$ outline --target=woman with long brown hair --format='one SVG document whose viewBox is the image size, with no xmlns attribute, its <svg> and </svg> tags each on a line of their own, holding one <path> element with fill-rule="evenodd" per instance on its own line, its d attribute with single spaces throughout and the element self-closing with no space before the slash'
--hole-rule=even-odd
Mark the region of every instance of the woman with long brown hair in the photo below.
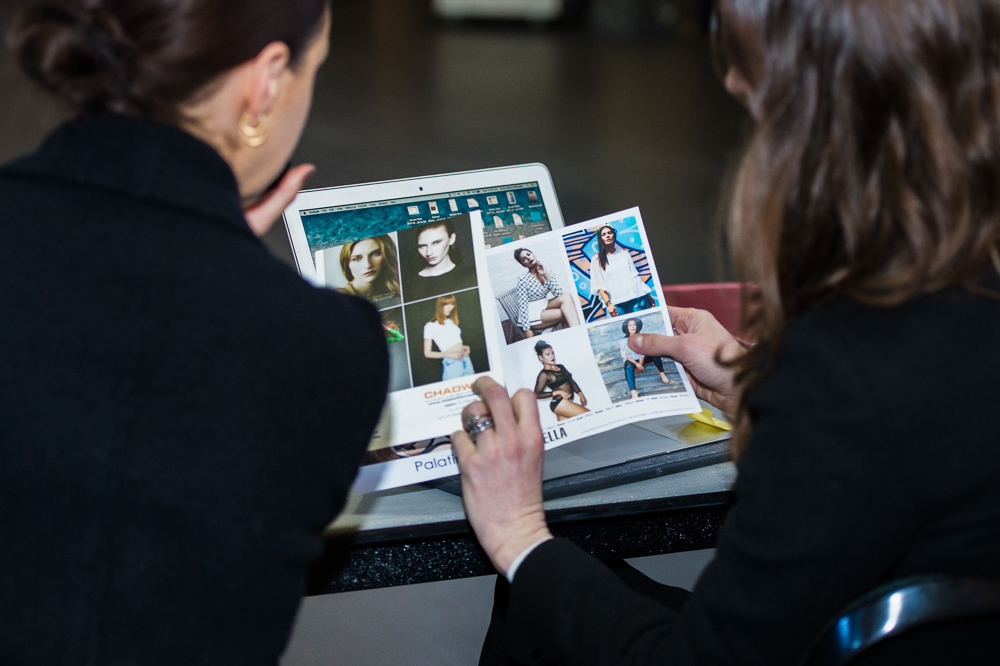
<svg viewBox="0 0 1000 666">
<path fill-rule="evenodd" d="M 330 9 L 326 0 L 63 0 L 31 4 L 9 36 L 14 56 L 24 71 L 68 109 L 73 118 L 50 135 L 36 152 L 0 169 L 0 348 L 4 350 L 0 387 L 0 662 L 21 664 L 276 664 L 284 649 L 305 587 L 307 566 L 322 550 L 321 532 L 342 506 L 385 399 L 387 357 L 378 312 L 364 300 L 310 287 L 259 242 L 314 169 L 307 164 L 285 172 L 308 115 L 316 73 L 327 55 Z"/>
<path fill-rule="evenodd" d="M 591 262 L 591 297 L 599 299 L 610 317 L 638 312 L 653 307 L 653 302 L 651 296 L 652 290 L 640 277 L 629 251 L 620 247 L 617 241 L 617 231 L 611 224 L 605 224 L 599 228 L 596 234 L 599 251 L 596 261 Z"/>
<path fill-rule="evenodd" d="M 716 555 L 690 596 L 632 591 L 607 569 L 564 540 L 552 539 L 544 518 L 540 488 L 542 446 L 533 394 L 524 391 L 509 401 L 503 388 L 482 379 L 474 386 L 482 399 L 466 408 L 465 418 L 490 412 L 494 427 L 478 434 L 474 444 L 461 432 L 452 436 L 462 473 L 466 511 L 481 543 L 505 579 L 482 663 L 651 664 L 795 664 L 822 627 L 850 602 L 889 580 L 923 574 L 1000 576 L 1000 448 L 991 422 L 966 418 L 968 403 L 1000 405 L 1000 104 L 1000 0 L 721 0 L 717 16 L 716 39 L 728 87 L 747 104 L 757 124 L 736 180 L 730 235 L 737 269 L 745 282 L 744 323 L 754 344 L 745 349 L 704 311 L 671 309 L 676 336 L 634 335 L 629 344 L 638 354 L 671 356 L 686 366 L 702 397 L 737 415 L 737 496 L 720 536 Z"/>
<path fill-rule="evenodd" d="M 400 291 L 397 252 L 395 243 L 390 235 L 382 235 L 343 245 L 339 257 L 339 264 L 347 285 L 337 290 L 373 301 L 380 309 L 399 304 Z"/>
</svg>

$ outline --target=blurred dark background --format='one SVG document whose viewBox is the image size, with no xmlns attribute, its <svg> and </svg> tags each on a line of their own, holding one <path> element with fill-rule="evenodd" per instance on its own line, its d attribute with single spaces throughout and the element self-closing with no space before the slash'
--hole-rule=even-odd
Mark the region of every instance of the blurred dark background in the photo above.
<svg viewBox="0 0 1000 666">
<path fill-rule="evenodd" d="M 708 0 L 334 0 L 332 53 L 318 83 L 313 111 L 296 159 L 316 163 L 320 169 L 308 186 L 321 187 L 541 161 L 550 169 L 567 224 L 638 205 L 642 210 L 662 280 L 669 283 L 704 282 L 730 277 L 718 239 L 718 199 L 725 172 L 737 153 L 747 114 L 725 93 L 713 72 L 707 39 Z M 0 163 L 30 151 L 62 117 L 51 101 L 24 79 L 5 51 L 0 58 Z M 266 238 L 269 248 L 290 262 L 291 254 L 281 225 Z M 23 0 L 1 0 L 0 25 L 5 33 Z M 514 17 L 533 14 L 536 21 Z"/>
</svg>

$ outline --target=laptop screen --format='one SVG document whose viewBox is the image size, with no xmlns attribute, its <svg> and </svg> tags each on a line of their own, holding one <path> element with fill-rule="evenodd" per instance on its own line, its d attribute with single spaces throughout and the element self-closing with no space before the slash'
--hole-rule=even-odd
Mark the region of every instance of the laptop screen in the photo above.
<svg viewBox="0 0 1000 666">
<path fill-rule="evenodd" d="M 537 181 L 512 185 L 464 190 L 419 196 L 333 206 L 299 211 L 307 242 L 314 261 L 318 252 L 353 242 L 399 231 L 415 226 L 467 214 L 475 210 L 481 210 L 487 246 L 492 247 L 526 238 L 552 229 Z"/>
</svg>

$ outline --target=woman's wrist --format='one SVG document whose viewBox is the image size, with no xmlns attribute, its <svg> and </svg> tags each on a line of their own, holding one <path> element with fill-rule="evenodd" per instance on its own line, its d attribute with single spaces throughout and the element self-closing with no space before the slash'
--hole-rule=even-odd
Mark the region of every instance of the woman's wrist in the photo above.
<svg viewBox="0 0 1000 666">
<path fill-rule="evenodd" d="M 543 543 L 553 538 L 552 536 L 548 536 L 542 538 L 524 549 L 513 561 L 509 566 L 507 570 L 504 574 L 509 583 L 513 583 L 514 578 L 517 570 L 520 566 L 535 549 Z"/>
<path fill-rule="evenodd" d="M 502 540 L 500 545 L 491 552 L 487 549 L 488 554 L 496 569 L 503 575 L 507 577 L 512 565 L 524 551 L 554 537 L 544 523 L 532 529 L 515 534 L 511 534 Z"/>
</svg>

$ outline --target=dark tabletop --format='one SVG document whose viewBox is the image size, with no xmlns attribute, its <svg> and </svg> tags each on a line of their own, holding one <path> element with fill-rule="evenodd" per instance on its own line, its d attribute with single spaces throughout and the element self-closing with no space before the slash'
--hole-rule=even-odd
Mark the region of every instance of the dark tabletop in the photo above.
<svg viewBox="0 0 1000 666">
<path fill-rule="evenodd" d="M 443 580 L 495 573 L 478 545 L 464 516 L 460 497 L 439 489 L 414 486 L 350 497 L 347 509 L 329 529 L 324 555 L 311 572 L 307 594 L 314 595 Z M 724 462 L 639 481 L 546 501 L 546 512 L 553 534 L 569 539 L 601 559 L 629 558 L 712 547 L 733 495 L 730 491 L 736 473 L 732 463 Z"/>
</svg>

